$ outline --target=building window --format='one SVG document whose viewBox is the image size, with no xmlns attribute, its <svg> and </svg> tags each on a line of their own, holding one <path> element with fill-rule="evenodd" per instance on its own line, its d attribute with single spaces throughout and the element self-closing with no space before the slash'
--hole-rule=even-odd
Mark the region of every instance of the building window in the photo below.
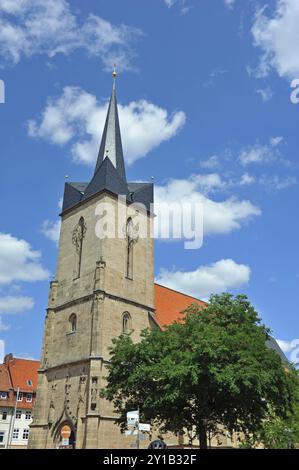
<svg viewBox="0 0 299 470">
<path fill-rule="evenodd" d="M 7 420 L 7 414 L 8 414 L 6 410 L 5 410 L 3 411 L 2 412 L 2 420 Z"/>
<path fill-rule="evenodd" d="M 17 410 L 16 413 L 15 418 L 17 419 L 21 419 L 22 417 L 22 411 L 21 410 Z"/>
<path fill-rule="evenodd" d="M 123 319 L 122 328 L 123 334 L 129 334 L 131 331 L 131 318 L 129 313 L 127 312 L 126 311 L 123 315 Z"/>
<path fill-rule="evenodd" d="M 3 443 L 4 441 L 5 432 L 4 431 L 0 431 L 0 443 Z"/>
<path fill-rule="evenodd" d="M 76 264 L 74 275 L 74 279 L 76 279 L 80 277 L 81 271 L 82 253 L 83 247 L 83 240 L 85 236 L 86 231 L 86 227 L 85 222 L 83 217 L 81 217 L 77 225 L 73 231 L 72 237 L 72 241 L 75 246 L 77 255 Z"/>
<path fill-rule="evenodd" d="M 25 429 L 23 430 L 23 434 L 22 436 L 23 440 L 28 440 L 29 436 L 29 429 Z"/>
<path fill-rule="evenodd" d="M 13 429 L 13 432 L 12 439 L 18 439 L 19 437 L 19 429 L 15 429 L 17 428 Z"/>
<path fill-rule="evenodd" d="M 32 394 L 30 393 L 26 395 L 26 402 L 32 402 Z"/>
<path fill-rule="evenodd" d="M 70 332 L 75 333 L 77 329 L 77 316 L 73 313 L 72 313 L 69 318 L 70 328 Z"/>
<path fill-rule="evenodd" d="M 18 402 L 22 402 L 23 400 L 23 393 L 22 392 L 18 394 L 17 400 Z"/>
<path fill-rule="evenodd" d="M 33 383 L 31 379 L 28 379 L 27 381 L 27 385 L 31 387 L 32 385 L 33 387 Z"/>
<path fill-rule="evenodd" d="M 133 247 L 134 243 L 133 230 L 133 222 L 131 218 L 129 218 L 127 222 L 126 230 L 127 244 L 127 249 L 126 270 L 126 277 L 129 279 L 133 279 Z"/>
<path fill-rule="evenodd" d="M 30 420 L 32 416 L 32 414 L 31 410 L 27 410 L 25 414 L 25 418 L 26 420 Z"/>
<path fill-rule="evenodd" d="M 0 399 L 5 400 L 9 397 L 8 396 L 7 392 L 0 392 Z"/>
</svg>

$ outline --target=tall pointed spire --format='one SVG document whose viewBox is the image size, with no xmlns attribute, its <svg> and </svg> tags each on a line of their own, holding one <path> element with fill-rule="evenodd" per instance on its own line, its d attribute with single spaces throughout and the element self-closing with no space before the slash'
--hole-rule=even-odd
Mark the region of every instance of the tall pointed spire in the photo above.
<svg viewBox="0 0 299 470">
<path fill-rule="evenodd" d="M 63 213 L 72 209 L 97 194 L 103 191 L 107 191 L 112 194 L 125 196 L 128 203 L 137 202 L 145 205 L 148 210 L 151 211 L 151 204 L 153 201 L 153 183 L 131 183 L 127 182 L 126 177 L 119 121 L 116 94 L 116 78 L 117 74 L 114 67 L 113 75 L 113 86 L 100 148 L 94 174 L 90 182 L 84 183 L 66 182 L 63 203 Z"/>
<path fill-rule="evenodd" d="M 95 175 L 105 158 L 109 158 L 113 165 L 116 169 L 120 177 L 126 181 L 126 178 L 124 161 L 122 145 L 120 127 L 119 122 L 115 83 L 117 74 L 115 67 L 112 76 L 113 74 L 113 86 L 107 115 L 103 134 L 95 170 Z"/>
</svg>

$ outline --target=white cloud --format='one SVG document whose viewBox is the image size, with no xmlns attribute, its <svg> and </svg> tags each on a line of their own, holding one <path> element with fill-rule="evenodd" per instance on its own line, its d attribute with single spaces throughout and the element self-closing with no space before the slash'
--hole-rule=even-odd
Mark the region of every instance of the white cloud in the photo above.
<svg viewBox="0 0 299 470">
<path fill-rule="evenodd" d="M 176 4 L 179 4 L 181 8 L 182 13 L 184 14 L 189 11 L 191 7 L 189 6 L 185 6 L 186 4 L 186 0 L 164 0 L 164 1 L 168 8 L 170 8 Z"/>
<path fill-rule="evenodd" d="M 246 166 L 253 163 L 261 163 L 267 161 L 272 158 L 272 154 L 273 153 L 269 152 L 269 146 L 264 146 L 257 144 L 242 151 L 240 157 L 241 165 Z"/>
<path fill-rule="evenodd" d="M 32 298 L 23 296 L 7 296 L 3 297 L 0 297 L 0 315 L 15 314 L 21 313 L 25 311 L 32 309 L 34 305 L 34 302 Z"/>
<path fill-rule="evenodd" d="M 284 353 L 287 353 L 291 351 L 292 349 L 292 341 L 289 342 L 287 341 L 276 339 L 277 343 Z"/>
<path fill-rule="evenodd" d="M 47 238 L 56 243 L 59 241 L 60 232 L 61 224 L 61 220 L 59 219 L 55 221 L 45 220 L 42 225 L 41 231 Z"/>
<path fill-rule="evenodd" d="M 293 176 L 290 176 L 282 177 L 278 175 L 271 175 L 273 176 L 266 175 L 262 175 L 259 179 L 259 183 L 263 185 L 265 187 L 267 187 L 272 190 L 282 190 L 295 185 L 297 184 L 297 178 Z"/>
<path fill-rule="evenodd" d="M 201 298 L 207 298 L 211 294 L 221 293 L 231 289 L 239 288 L 249 282 L 251 271 L 249 266 L 237 263 L 231 259 L 224 259 L 207 266 L 199 266 L 196 270 L 188 272 L 184 271 L 169 271 L 165 269 L 161 269 L 157 278 L 158 283 L 193 296 Z"/>
<path fill-rule="evenodd" d="M 24 281 L 30 282 L 37 281 L 42 281 L 48 279 L 50 273 L 41 265 L 41 255 L 39 251 L 34 251 L 29 243 L 24 240 L 16 238 L 9 234 L 0 233 L 0 284 L 9 284 L 13 282 Z"/>
<path fill-rule="evenodd" d="M 270 139 L 269 144 L 263 145 L 257 144 L 244 148 L 241 152 L 239 159 L 242 165 L 245 166 L 252 164 L 268 163 L 276 159 L 280 156 L 279 146 L 283 141 L 283 137 L 274 137 Z"/>
<path fill-rule="evenodd" d="M 100 134 L 103 129 L 107 111 L 107 104 L 98 104 L 95 96 L 90 94 L 78 87 L 65 87 L 61 97 L 54 100 L 49 100 L 43 112 L 39 121 L 31 120 L 28 124 L 28 132 L 31 137 L 42 138 L 52 143 L 60 146 L 70 144 L 74 161 L 92 165 L 97 157 L 100 141 Z M 131 102 L 126 106 L 119 105 L 119 112 L 125 158 L 129 165 L 136 160 L 143 157 L 163 142 L 168 140 L 176 135 L 184 125 L 187 116 L 181 111 L 175 112 L 171 115 L 164 109 L 145 100 Z"/>
<path fill-rule="evenodd" d="M 267 13 L 267 8 L 260 9 L 256 14 L 255 21 L 252 28 L 252 32 L 254 40 L 254 44 L 262 50 L 262 54 L 258 70 L 258 76 L 267 76 L 272 69 L 276 70 L 279 76 L 291 78 L 297 77 L 299 73 L 299 57 L 298 53 L 299 35 L 299 4 L 298 0 L 277 0 L 275 10 L 272 15 Z"/>
<path fill-rule="evenodd" d="M 213 155 L 206 160 L 200 162 L 200 166 L 203 168 L 208 169 L 214 169 L 220 166 L 220 160 L 218 156 L 217 155 Z"/>
<path fill-rule="evenodd" d="M 279 144 L 283 142 L 283 140 L 284 140 L 282 136 L 278 136 L 276 137 L 272 137 L 270 140 L 270 145 L 274 147 L 278 146 Z"/>
<path fill-rule="evenodd" d="M 204 235 L 219 234 L 227 234 L 237 229 L 240 229 L 242 225 L 249 221 L 254 217 L 258 216 L 262 213 L 260 209 L 247 200 L 239 200 L 235 197 L 231 197 L 222 201 L 214 201 L 202 193 L 214 190 L 221 187 L 223 183 L 215 175 L 210 178 L 203 178 L 203 175 L 192 175 L 187 179 L 171 179 L 164 185 L 155 185 L 155 203 L 160 204 L 173 204 L 178 203 L 185 204 L 202 204 L 203 208 L 204 230 Z"/>
<path fill-rule="evenodd" d="M 247 173 L 244 173 L 241 177 L 239 181 L 240 186 L 248 186 L 254 184 L 255 182 L 256 181 L 254 176 Z"/>
<path fill-rule="evenodd" d="M 297 339 L 289 341 L 282 340 L 276 339 L 277 342 L 279 346 L 284 353 L 288 353 L 292 351 L 298 345 L 298 341 Z"/>
<path fill-rule="evenodd" d="M 0 339 L 0 363 L 3 363 L 4 358 L 5 354 L 5 344 L 4 340 Z"/>
<path fill-rule="evenodd" d="M 215 173 L 211 173 L 207 174 L 202 174 L 192 175 L 190 178 L 190 182 L 192 179 L 192 183 L 196 186 L 193 186 L 197 188 L 201 191 L 200 192 L 206 195 L 210 194 L 220 189 L 224 189 L 226 187 L 226 183 L 220 178 L 219 174 Z"/>
<path fill-rule="evenodd" d="M 2 320 L 2 318 L 0 315 L 0 332 L 3 331 L 8 331 L 10 329 L 10 325 L 4 324 Z M 1 357 L 0 358 L 0 364 L 1 362 Z M 1 356 L 1 352 L 0 355 Z"/>
<path fill-rule="evenodd" d="M 20 358 L 18 359 L 23 359 L 35 361 L 39 361 L 40 359 L 33 356 L 30 353 L 26 352 L 19 352 L 21 353 L 17 353 L 15 357 Z"/>
<path fill-rule="evenodd" d="M 225 5 L 230 8 L 232 8 L 235 3 L 236 0 L 224 0 Z"/>
<path fill-rule="evenodd" d="M 273 96 L 273 92 L 271 88 L 269 87 L 265 87 L 267 88 L 258 89 L 257 88 L 256 93 L 260 95 L 264 103 L 265 102 L 270 101 Z"/>
<path fill-rule="evenodd" d="M 90 14 L 84 21 L 79 21 L 78 17 L 71 11 L 70 3 L 65 0 L 0 0 L 0 55 L 5 59 L 15 64 L 19 62 L 22 57 L 30 57 L 37 54 L 45 54 L 51 58 L 59 53 L 67 55 L 78 49 L 84 49 L 90 56 L 100 57 L 105 68 L 111 69 L 113 63 L 117 63 L 121 69 L 129 69 L 132 55 L 131 44 L 134 39 L 141 34 L 141 30 L 123 25 L 114 25 L 100 17 Z"/>
<path fill-rule="evenodd" d="M 216 68 L 215 68 L 210 72 L 208 80 L 204 81 L 202 85 L 203 87 L 208 88 L 215 86 L 217 79 L 227 73 L 227 70 L 223 69 L 225 68 L 218 67 Z"/>
<path fill-rule="evenodd" d="M 163 0 L 167 7 L 170 8 L 174 6 L 175 4 L 179 6 L 180 8 L 180 12 L 184 15 L 188 13 L 193 7 L 192 5 L 187 4 L 187 0 Z"/>
</svg>

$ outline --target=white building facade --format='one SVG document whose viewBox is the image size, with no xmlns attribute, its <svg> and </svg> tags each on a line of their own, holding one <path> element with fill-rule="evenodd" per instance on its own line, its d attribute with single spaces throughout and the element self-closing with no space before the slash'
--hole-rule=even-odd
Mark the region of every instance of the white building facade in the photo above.
<svg viewBox="0 0 299 470">
<path fill-rule="evenodd" d="M 32 421 L 32 410 L 28 409 L 24 409 L 18 408 L 16 409 L 8 407 L 3 407 L 1 402 L 0 415 L 0 448 L 4 448 L 27 447 L 29 435 L 29 426 Z"/>
<path fill-rule="evenodd" d="M 33 414 L 33 408 L 35 400 L 37 380 L 37 373 L 39 366 L 39 361 L 15 358 L 10 354 L 5 356 L 3 364 L 0 364 L 0 449 L 14 448 L 17 449 L 27 448 L 30 430 Z"/>
</svg>

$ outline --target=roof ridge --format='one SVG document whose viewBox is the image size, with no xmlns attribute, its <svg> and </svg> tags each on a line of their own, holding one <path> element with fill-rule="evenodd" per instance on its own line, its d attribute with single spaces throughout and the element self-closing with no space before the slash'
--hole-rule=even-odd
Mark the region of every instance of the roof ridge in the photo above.
<svg viewBox="0 0 299 470">
<path fill-rule="evenodd" d="M 185 296 L 196 300 L 202 302 L 206 304 L 208 304 L 209 303 L 199 298 L 192 296 L 181 291 L 179 291 L 175 289 L 165 286 L 156 282 L 154 284 L 161 287 L 172 291 Z"/>
<path fill-rule="evenodd" d="M 30 362 L 40 362 L 40 360 L 38 359 L 31 359 L 27 358 L 17 357 L 14 356 L 15 361 L 16 360 L 20 360 Z"/>
</svg>

